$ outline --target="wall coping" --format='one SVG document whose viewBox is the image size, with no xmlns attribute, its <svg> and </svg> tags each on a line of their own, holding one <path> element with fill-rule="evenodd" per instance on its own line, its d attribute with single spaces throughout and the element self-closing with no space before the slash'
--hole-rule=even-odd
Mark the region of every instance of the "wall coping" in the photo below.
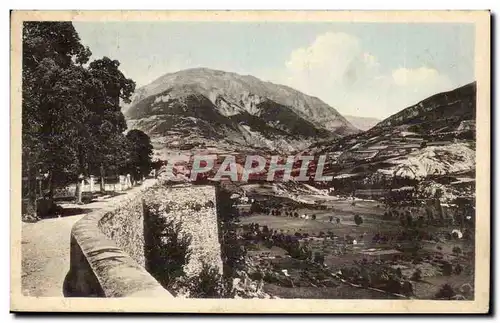
<svg viewBox="0 0 500 323">
<path fill-rule="evenodd" d="M 111 239 L 106 236 L 99 227 L 99 221 L 107 214 L 120 207 L 120 203 L 113 203 L 114 205 L 89 214 L 85 216 L 74 224 L 71 233 L 71 237 L 78 245 L 99 283 L 105 297 L 151 297 L 174 298 L 172 294 L 162 287 L 160 283 L 152 277 L 150 273 L 143 267 L 136 262 Z M 137 192 L 131 192 L 120 199 L 124 201 L 138 195 L 141 192 L 146 188 L 140 187 Z M 116 199 L 114 202 L 121 201 Z"/>
</svg>

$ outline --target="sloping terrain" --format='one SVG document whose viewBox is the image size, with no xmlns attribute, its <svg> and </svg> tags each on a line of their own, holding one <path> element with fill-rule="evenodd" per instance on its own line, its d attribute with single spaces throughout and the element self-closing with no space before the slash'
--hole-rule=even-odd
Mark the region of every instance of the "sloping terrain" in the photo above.
<svg viewBox="0 0 500 323">
<path fill-rule="evenodd" d="M 354 187 L 375 190 L 385 189 L 389 186 L 404 186 L 405 181 L 394 182 L 393 178 L 399 178 L 422 181 L 431 179 L 435 183 L 442 183 L 472 195 L 475 176 L 475 134 L 476 84 L 472 83 L 452 91 L 435 95 L 386 119 L 368 131 L 332 140 L 316 143 L 303 152 L 305 154 L 328 155 L 325 173 L 334 176 L 334 180 L 330 185 L 342 188 L 344 184 L 347 191 Z"/>
<path fill-rule="evenodd" d="M 145 131 L 160 145 L 172 146 L 193 145 L 216 145 L 225 143 L 285 150 L 291 150 L 304 147 L 320 139 L 334 138 L 360 132 L 334 109 L 318 99 L 284 86 L 262 81 L 252 76 L 244 76 L 236 74 L 200 68 L 186 70 L 163 76 L 150 84 L 137 90 L 131 104 L 122 107 L 130 128 L 135 128 Z"/>
<path fill-rule="evenodd" d="M 345 118 L 354 126 L 359 129 L 363 131 L 369 130 L 370 129 L 379 123 L 381 120 L 376 118 L 366 117 L 354 116 L 348 115 L 344 115 Z"/>
<path fill-rule="evenodd" d="M 375 128 L 378 129 L 386 127 L 393 127 L 403 125 L 410 125 L 410 131 L 418 132 L 455 130 L 463 120 L 475 120 L 476 81 L 451 91 L 437 94 L 430 97 L 412 106 L 407 108 L 377 124 Z"/>
</svg>

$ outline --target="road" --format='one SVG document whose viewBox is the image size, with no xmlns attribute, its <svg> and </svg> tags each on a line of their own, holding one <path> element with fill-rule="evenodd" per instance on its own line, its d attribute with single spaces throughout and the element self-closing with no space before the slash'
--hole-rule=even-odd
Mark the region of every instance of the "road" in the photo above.
<svg viewBox="0 0 500 323">
<path fill-rule="evenodd" d="M 63 297 L 63 292 L 62 288 L 64 279 L 69 269 L 70 249 L 70 240 L 71 228 L 77 221 L 90 212 L 94 212 L 106 207 L 112 207 L 112 204 L 119 204 L 124 196 L 141 189 L 141 187 L 135 187 L 121 195 L 105 199 L 98 199 L 89 204 L 81 205 L 68 204 L 62 205 L 65 208 L 72 208 L 75 210 L 74 215 L 57 218 L 45 219 L 35 223 L 22 223 L 22 275 L 21 279 L 22 291 L 25 296 Z M 146 180 L 145 186 L 151 186 L 152 180 Z"/>
</svg>

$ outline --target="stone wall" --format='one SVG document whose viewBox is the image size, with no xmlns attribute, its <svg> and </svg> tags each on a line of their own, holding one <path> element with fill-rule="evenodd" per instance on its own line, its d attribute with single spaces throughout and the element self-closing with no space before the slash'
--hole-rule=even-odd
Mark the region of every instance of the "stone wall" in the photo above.
<svg viewBox="0 0 500 323">
<path fill-rule="evenodd" d="M 65 279 L 63 290 L 66 297 L 151 297 L 172 298 L 172 294 L 163 288 L 144 268 L 144 244 L 142 206 L 142 197 L 148 189 L 136 187 L 126 195 L 114 197 L 110 206 L 97 212 L 90 213 L 77 222 L 72 229 L 70 252 L 70 269 Z"/>
<path fill-rule="evenodd" d="M 143 200 L 144 196 L 150 189 L 129 196 L 122 202 L 118 208 L 111 212 L 106 213 L 100 220 L 98 224 L 102 232 L 113 241 L 134 260 L 143 267 L 145 267 L 144 244 L 144 231 Z"/>
<path fill-rule="evenodd" d="M 215 188 L 212 186 L 200 186 L 185 184 L 180 185 L 158 187 L 145 193 L 144 198 L 145 207 L 149 208 L 153 207 L 160 210 L 164 218 L 176 224 L 180 224 L 181 230 L 180 234 L 187 234 L 191 236 L 190 256 L 189 261 L 183 268 L 187 276 L 195 275 L 201 271 L 203 262 L 208 264 L 222 273 L 221 249 L 218 238 L 218 229 L 216 209 Z"/>
<path fill-rule="evenodd" d="M 209 264 L 222 272 L 215 202 L 215 189 L 211 186 L 201 186 L 183 185 L 172 187 L 156 185 L 149 188 L 135 188 L 127 194 L 113 198 L 113 206 L 89 214 L 76 223 L 72 229 L 70 270 L 65 280 L 64 289 L 65 296 L 93 297 L 128 297 L 132 296 L 153 297 L 174 297 L 161 286 L 146 269 L 148 265 L 147 252 L 147 239 L 148 229 L 144 218 L 146 208 L 154 206 L 159 209 L 167 220 L 171 220 L 181 225 L 181 234 L 188 234 L 192 238 L 190 248 L 190 261 L 183 268 L 188 276 L 195 275 L 201 270 L 203 262 Z"/>
</svg>

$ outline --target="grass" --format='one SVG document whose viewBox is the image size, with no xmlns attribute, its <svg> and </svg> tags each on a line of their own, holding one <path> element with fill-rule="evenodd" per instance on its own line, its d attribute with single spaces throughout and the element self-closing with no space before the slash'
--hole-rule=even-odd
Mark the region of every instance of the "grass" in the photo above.
<svg viewBox="0 0 500 323">
<path fill-rule="evenodd" d="M 405 245 L 405 241 L 395 241 L 382 244 L 372 242 L 373 236 L 378 233 L 387 236 L 397 236 L 402 228 L 399 220 L 382 220 L 384 208 L 373 201 L 362 201 L 356 200 L 354 206 L 351 200 L 337 200 L 325 202 L 329 210 L 320 210 L 304 208 L 292 211 L 299 214 L 316 215 L 316 220 L 282 216 L 275 216 L 264 214 L 253 214 L 247 217 L 240 217 L 241 224 L 257 223 L 261 226 L 267 225 L 270 229 L 287 234 L 292 234 L 296 232 L 307 233 L 311 236 L 317 236 L 321 230 L 327 235 L 330 230 L 335 235 L 341 238 L 345 235 L 351 235 L 360 242 L 360 235 L 365 234 L 360 244 L 348 246 L 345 254 L 339 253 L 337 243 L 330 240 L 324 241 L 308 241 L 313 252 L 320 251 L 325 253 L 325 263 L 333 272 L 345 266 L 351 266 L 355 260 L 360 261 L 365 257 L 370 262 L 379 260 L 386 264 L 399 264 L 404 265 L 404 271 L 406 276 L 410 277 L 416 269 L 425 265 L 429 267 L 427 271 L 434 272 L 433 276 L 425 277 L 420 282 L 412 282 L 416 298 L 421 299 L 432 299 L 444 283 L 448 283 L 458 290 L 465 283 L 473 285 L 474 277 L 466 272 L 459 275 L 442 276 L 440 266 L 433 262 L 412 263 L 413 254 L 403 252 L 398 254 L 410 260 L 393 261 L 393 255 L 375 256 L 364 255 L 361 251 L 368 248 L 383 249 L 394 249 L 398 245 Z M 339 299 L 387 299 L 396 297 L 371 290 L 358 288 L 343 284 L 338 287 L 299 287 L 291 288 L 268 283 L 263 288 L 267 293 L 284 298 Z M 422 248 L 418 253 L 419 257 L 423 258 L 440 254 L 454 266 L 458 263 L 464 266 L 473 266 L 473 257 L 469 259 L 475 245 L 469 241 L 461 240 L 447 240 L 442 242 L 420 241 Z M 434 234 L 453 231 L 453 226 L 442 227 L 436 226 L 430 226 L 423 229 Z M 354 224 L 354 214 L 362 215 L 363 223 L 359 226 Z M 457 257 L 453 252 L 454 246 L 459 246 L 463 253 Z M 285 263 L 291 261 L 288 257 L 272 261 Z M 291 273 L 294 266 L 284 265 Z M 340 223 L 336 223 L 336 218 L 341 219 Z M 333 223 L 328 221 L 333 215 Z M 280 211 L 284 215 L 285 207 Z M 438 244 L 442 249 L 437 249 Z"/>
<path fill-rule="evenodd" d="M 264 291 L 269 294 L 278 296 L 282 298 L 286 298 L 291 299 L 295 298 L 302 299 L 398 299 L 397 297 L 392 295 L 367 289 L 353 287 L 342 283 L 337 287 L 332 288 L 330 287 L 292 287 L 294 288 L 284 287 L 274 284 L 264 283 Z"/>
<path fill-rule="evenodd" d="M 432 299 L 439 290 L 443 284 L 448 284 L 452 286 L 457 293 L 460 293 L 459 290 L 462 285 L 466 283 L 471 284 L 469 285 L 474 286 L 474 277 L 471 275 L 461 274 L 463 275 L 441 276 L 425 277 L 419 282 L 414 283 L 414 290 L 417 298 L 422 299 Z"/>
</svg>

